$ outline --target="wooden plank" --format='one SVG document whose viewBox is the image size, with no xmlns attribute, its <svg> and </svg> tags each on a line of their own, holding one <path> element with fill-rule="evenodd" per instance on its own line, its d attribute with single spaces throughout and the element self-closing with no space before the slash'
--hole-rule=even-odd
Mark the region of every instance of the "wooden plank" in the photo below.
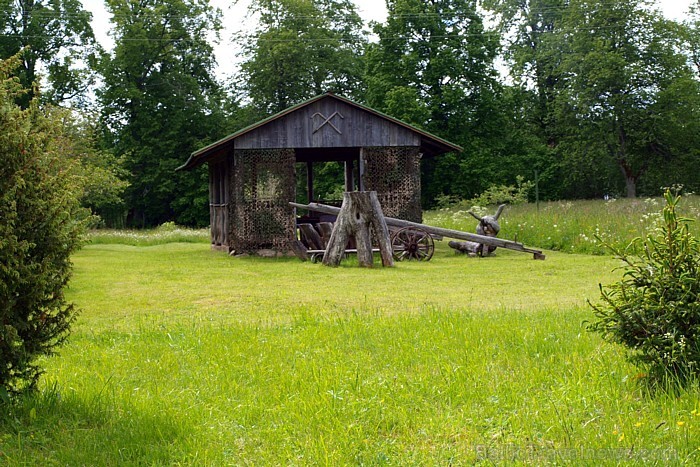
<svg viewBox="0 0 700 467">
<path fill-rule="evenodd" d="M 535 259 L 545 260 L 545 256 L 542 251 L 528 248 L 519 243 L 507 240 L 449 229 L 446 229 L 388 217 L 384 217 L 387 225 L 401 227 L 413 227 L 421 229 L 431 234 L 435 234 L 445 237 L 475 242 L 487 245 L 499 247 L 533 254 Z M 336 215 L 340 212 L 339 208 L 318 203 L 311 203 L 306 205 L 290 202 L 292 206 L 303 209 Z"/>
<path fill-rule="evenodd" d="M 320 222 L 316 225 L 318 230 L 324 243 L 324 247 L 327 246 L 328 241 L 332 233 L 333 227 L 333 223 L 329 222 Z"/>
</svg>

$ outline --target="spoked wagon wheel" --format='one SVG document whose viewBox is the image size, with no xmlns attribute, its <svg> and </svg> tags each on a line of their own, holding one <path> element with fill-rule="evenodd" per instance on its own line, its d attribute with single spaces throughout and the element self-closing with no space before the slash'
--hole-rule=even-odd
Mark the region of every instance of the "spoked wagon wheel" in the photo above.
<svg viewBox="0 0 700 467">
<path fill-rule="evenodd" d="M 392 235 L 392 242 L 393 256 L 398 261 L 409 260 L 428 261 L 432 258 L 434 251 L 434 242 L 432 236 L 424 230 L 413 227 L 404 227 Z"/>
</svg>

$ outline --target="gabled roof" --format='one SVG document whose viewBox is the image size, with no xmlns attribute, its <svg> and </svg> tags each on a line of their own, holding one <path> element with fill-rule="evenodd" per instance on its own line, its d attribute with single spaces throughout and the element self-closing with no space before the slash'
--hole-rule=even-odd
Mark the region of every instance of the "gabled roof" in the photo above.
<svg viewBox="0 0 700 467">
<path fill-rule="evenodd" d="M 285 135 L 279 136 L 279 129 L 275 128 L 272 134 L 278 139 L 273 141 L 261 141 L 261 132 L 276 125 L 294 114 L 315 108 L 319 105 L 344 105 L 351 110 L 355 109 L 367 115 L 371 119 L 378 120 L 394 127 L 395 132 L 403 133 L 403 136 L 394 134 L 388 136 L 375 134 L 371 146 L 398 146 L 397 138 L 405 138 L 409 137 L 418 144 L 425 155 L 430 157 L 449 152 L 462 152 L 462 147 L 373 109 L 332 93 L 325 93 L 298 104 L 242 129 L 203 148 L 192 153 L 186 163 L 176 170 L 191 169 L 221 154 L 227 153 L 228 149 L 239 147 L 236 142 L 250 145 L 252 141 L 256 148 L 298 148 L 302 146 L 294 145 Z M 312 132 L 316 133 L 324 125 L 332 126 L 339 135 L 343 133 L 334 126 L 332 121 L 333 115 L 328 112 L 331 116 L 327 118 L 322 114 L 316 113 L 311 117 L 320 115 L 319 120 L 324 122 Z M 353 131 L 361 135 L 354 134 L 354 143 L 346 143 L 347 146 L 356 146 L 358 137 L 362 138 L 363 128 L 356 127 Z M 332 145 L 327 146 L 322 142 L 316 141 L 314 147 L 318 148 L 329 147 L 339 147 Z M 297 132 L 304 131 L 296 127 L 292 130 Z M 331 136 L 338 136 L 330 130 Z M 345 119 L 341 114 L 339 118 Z"/>
</svg>

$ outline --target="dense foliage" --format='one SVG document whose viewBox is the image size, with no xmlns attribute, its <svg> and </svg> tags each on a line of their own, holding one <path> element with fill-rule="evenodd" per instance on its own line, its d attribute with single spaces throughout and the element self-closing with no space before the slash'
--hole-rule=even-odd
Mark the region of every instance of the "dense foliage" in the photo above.
<svg viewBox="0 0 700 467">
<path fill-rule="evenodd" d="M 62 157 L 61 144 L 63 137 L 61 120 L 48 109 L 39 108 L 36 97 L 29 101 L 27 110 L 22 110 L 15 102 L 25 93 L 14 74 L 19 67 L 19 57 L 0 61 L 0 324 L 0 396 L 33 388 L 41 372 L 36 362 L 37 357 L 49 354 L 66 339 L 76 312 L 64 297 L 63 290 L 69 280 L 71 269 L 70 255 L 79 247 L 83 223 L 79 219 L 82 214 L 79 204 L 80 184 L 74 175 L 71 160 Z"/>
<path fill-rule="evenodd" d="M 210 7 L 206 0 L 149 0 L 138 2 L 123 0 L 109 0 L 106 5 L 113 16 L 116 45 L 111 55 L 101 66 L 104 84 L 99 90 L 105 145 L 119 158 L 130 175 L 125 195 L 130 223 L 139 226 L 156 225 L 170 220 L 189 225 L 205 225 L 208 221 L 208 183 L 205 168 L 189 173 L 175 172 L 191 152 L 223 135 L 223 93 L 213 74 L 215 62 L 207 35 L 217 33 L 220 27 L 219 12 Z"/>
<path fill-rule="evenodd" d="M 78 0 L 0 0 L 0 56 L 6 57 L 26 49 L 19 76 L 28 90 L 36 78 L 45 80 L 48 91 L 41 99 L 66 106 L 87 105 L 82 115 L 99 115 L 81 129 L 81 161 L 97 171 L 82 203 L 101 215 L 107 226 L 151 227 L 169 221 L 199 227 L 208 224 L 207 169 L 174 173 L 193 151 L 271 114 L 330 90 L 389 114 L 462 146 L 464 151 L 422 161 L 422 202 L 427 209 L 447 200 L 470 200 L 494 187 L 537 182 L 534 191 L 543 200 L 657 195 L 661 186 L 683 184 L 688 191 L 700 191 L 700 6 L 696 1 L 682 22 L 664 19 L 655 0 L 600 2 L 585 0 L 386 0 L 387 20 L 364 25 L 352 0 L 251 0 L 247 15 L 227 20 L 226 29 L 233 47 L 217 60 L 239 63 L 231 77 L 217 77 L 213 43 L 223 29 L 222 14 L 209 0 L 107 0 L 113 46 L 104 54 L 95 42 L 89 14 Z M 314 164 L 316 195 L 334 199 L 343 188 L 343 168 L 336 163 Z M 299 172 L 299 193 L 304 193 L 304 174 Z M 17 99 L 26 107 L 32 91 Z"/>
<path fill-rule="evenodd" d="M 18 98 L 23 106 L 27 106 L 33 95 L 32 86 L 42 73 L 47 79 L 47 91 L 44 97 L 49 101 L 55 103 L 70 101 L 74 104 L 85 104 L 88 90 L 94 84 L 96 73 L 96 64 L 101 51 L 94 37 L 90 21 L 92 16 L 83 7 L 80 0 L 0 0 L 0 59 L 6 59 L 15 55 L 23 48 L 27 48 L 18 71 L 18 78 L 29 91 Z"/>
<path fill-rule="evenodd" d="M 237 84 L 244 96 L 251 100 L 251 104 L 261 118 L 328 91 L 333 91 L 350 98 L 362 98 L 362 53 L 365 42 L 361 19 L 354 4 L 349 0 L 256 0 L 251 3 L 251 11 L 259 16 L 258 27 L 250 33 L 241 36 L 237 41 L 242 50 L 243 62 Z"/>
<path fill-rule="evenodd" d="M 590 326 L 591 330 L 599 332 L 610 341 L 625 345 L 631 351 L 631 360 L 644 368 L 654 381 L 670 375 L 673 381 L 686 382 L 700 375 L 700 242 L 689 233 L 687 219 L 680 218 L 676 211 L 680 197 L 666 191 L 661 227 L 657 234 L 648 236 L 644 242 L 644 254 L 640 257 L 633 257 L 625 251 L 613 249 L 617 257 L 625 263 L 623 280 L 606 287 L 601 287 L 602 304 L 591 304 L 598 320 Z"/>
</svg>

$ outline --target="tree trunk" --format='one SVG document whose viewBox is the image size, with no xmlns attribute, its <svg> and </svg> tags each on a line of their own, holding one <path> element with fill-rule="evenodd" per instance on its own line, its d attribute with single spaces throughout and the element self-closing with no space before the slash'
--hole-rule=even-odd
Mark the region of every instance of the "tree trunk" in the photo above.
<svg viewBox="0 0 700 467">
<path fill-rule="evenodd" d="M 626 191 L 626 198 L 636 198 L 636 183 L 638 175 L 634 174 L 630 166 L 623 160 L 621 160 L 619 165 L 623 175 L 625 179 Z"/>
<path fill-rule="evenodd" d="M 388 229 L 375 191 L 368 192 L 345 192 L 343 196 L 343 203 L 336 221 L 323 257 L 323 264 L 329 266 L 337 266 L 344 255 L 349 236 L 354 235 L 357 246 L 357 255 L 360 266 L 367 267 L 373 267 L 373 257 L 370 227 L 376 238 L 382 259 L 382 265 L 386 267 L 393 267 L 392 247 Z"/>
</svg>

